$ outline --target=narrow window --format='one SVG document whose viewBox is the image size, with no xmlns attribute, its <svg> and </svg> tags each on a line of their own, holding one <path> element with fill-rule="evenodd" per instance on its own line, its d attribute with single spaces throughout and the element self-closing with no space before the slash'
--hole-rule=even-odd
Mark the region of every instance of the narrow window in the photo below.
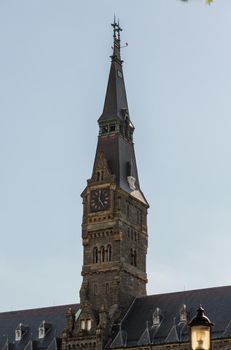
<svg viewBox="0 0 231 350">
<path fill-rule="evenodd" d="M 86 326 L 86 324 L 85 320 L 81 320 L 80 326 L 81 330 L 85 330 Z"/>
<path fill-rule="evenodd" d="M 85 322 L 87 323 L 87 328 L 86 326 L 88 332 L 89 331 L 91 330 L 91 319 L 89 319 Z"/>
<path fill-rule="evenodd" d="M 131 247 L 130 252 L 130 262 L 132 266 L 133 264 L 133 250 Z"/>
<path fill-rule="evenodd" d="M 130 215 L 130 207 L 128 202 L 127 204 L 127 215 L 128 219 Z"/>
<path fill-rule="evenodd" d="M 94 247 L 93 252 L 93 263 L 98 263 L 98 248 L 96 247 Z"/>
<path fill-rule="evenodd" d="M 105 180 L 104 179 L 104 171 L 101 171 L 101 181 Z"/>
<path fill-rule="evenodd" d="M 127 233 L 129 239 L 130 237 L 130 228 L 128 226 Z"/>
<path fill-rule="evenodd" d="M 134 253 L 132 254 L 134 254 L 133 258 L 134 264 L 134 266 L 137 266 L 137 255 L 135 250 Z"/>
<path fill-rule="evenodd" d="M 136 266 L 137 266 L 137 256 L 136 251 L 131 248 L 130 253 L 130 257 L 131 265 Z"/>
<path fill-rule="evenodd" d="M 112 259 L 112 248 L 110 244 L 107 246 L 107 261 L 109 261 L 109 263 Z"/>
<path fill-rule="evenodd" d="M 100 249 L 101 258 L 101 262 L 105 262 L 105 249 L 103 245 Z"/>
<path fill-rule="evenodd" d="M 97 171 L 97 181 L 100 181 L 100 171 Z"/>
</svg>

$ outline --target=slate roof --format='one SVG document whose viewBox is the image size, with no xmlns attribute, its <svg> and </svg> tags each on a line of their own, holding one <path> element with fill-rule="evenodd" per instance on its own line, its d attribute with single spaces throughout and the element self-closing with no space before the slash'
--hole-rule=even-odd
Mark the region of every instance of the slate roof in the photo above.
<svg viewBox="0 0 231 350">
<path fill-rule="evenodd" d="M 114 34 L 113 55 L 110 57 L 112 58 L 111 65 L 108 82 L 105 100 L 104 105 L 103 112 L 98 121 L 98 122 L 102 122 L 114 120 L 123 120 L 122 110 L 128 110 L 128 106 L 125 86 L 123 73 L 122 66 L 122 62 L 120 55 L 120 37 L 117 39 L 115 35 L 115 29 Z"/>
<path fill-rule="evenodd" d="M 184 342 L 189 340 L 188 328 L 187 324 L 195 315 L 199 304 L 202 304 L 206 314 L 214 324 L 212 335 L 213 339 L 220 338 L 231 338 L 231 286 L 224 287 L 219 287 L 179 292 L 153 295 L 135 299 L 129 311 L 123 320 L 117 333 L 115 332 L 114 338 L 109 347 L 114 348 L 126 345 L 127 346 L 144 345 L 149 343 L 158 344 L 180 342 Z M 158 307 L 160 311 L 160 325 L 153 325 L 153 314 Z M 180 321 L 180 311 L 185 303 L 187 319 L 185 322 Z M 122 338 L 117 336 L 120 331 L 123 335 L 123 339 L 126 339 L 126 343 L 118 345 L 118 340 Z"/>
<path fill-rule="evenodd" d="M 114 120 L 118 119 L 123 120 L 122 110 L 128 110 L 128 106 L 125 87 L 124 79 L 123 74 L 122 65 L 117 62 L 112 61 L 110 70 L 109 77 L 106 94 L 104 105 L 103 112 L 98 121 L 100 122 Z"/>
<path fill-rule="evenodd" d="M 170 293 L 153 295 L 135 299 L 120 325 L 115 325 L 112 331 L 112 337 L 107 346 L 111 348 L 138 346 L 149 344 L 162 344 L 180 342 L 187 342 L 189 338 L 187 323 L 194 317 L 199 304 L 203 306 L 206 314 L 214 324 L 212 335 L 213 339 L 231 338 L 231 286 L 212 288 Z M 79 308 L 79 304 L 66 305 L 36 309 L 0 313 L 0 350 L 39 350 L 45 349 L 54 350 L 59 349 L 62 332 L 66 324 L 66 311 L 71 307 L 76 313 Z M 38 328 L 44 320 L 52 325 L 51 331 L 43 341 L 38 339 Z M 19 342 L 15 342 L 15 330 L 20 322 L 30 328 L 26 336 Z M 153 322 L 153 314 L 156 315 L 157 308 L 160 316 L 160 323 Z M 182 321 L 179 316 L 183 306 L 186 313 L 186 320 Z M 5 346 L 7 339 L 9 340 L 9 347 Z"/>
<path fill-rule="evenodd" d="M 47 349 L 51 345 L 51 350 L 55 348 L 52 344 L 54 343 L 54 339 L 55 337 L 57 344 L 58 349 L 60 344 L 60 339 L 63 331 L 66 325 L 66 313 L 69 308 L 72 308 L 75 312 L 79 309 L 79 304 L 71 304 L 69 305 L 65 305 L 35 309 L 6 312 L 0 313 L 0 349 L 13 350 L 24 350 L 27 346 L 27 349 L 31 349 L 30 345 L 30 341 L 32 341 L 33 349 Z M 38 328 L 44 320 L 52 326 L 46 337 L 42 340 L 38 339 Z M 22 340 L 18 342 L 15 341 L 15 330 L 20 323 L 29 328 Z M 8 349 L 6 346 L 7 340 L 8 338 L 9 345 Z"/>
<path fill-rule="evenodd" d="M 140 191 L 140 187 L 138 178 L 138 174 L 134 149 L 134 145 L 128 142 L 124 139 L 115 134 L 115 135 L 106 136 L 98 138 L 98 142 L 96 154 L 96 158 L 98 153 L 103 152 L 108 163 L 111 173 L 116 176 L 116 181 L 117 185 L 130 194 L 132 191 L 128 185 L 127 176 L 127 163 L 132 161 L 132 171 L 133 175 L 136 179 L 136 186 Z"/>
</svg>

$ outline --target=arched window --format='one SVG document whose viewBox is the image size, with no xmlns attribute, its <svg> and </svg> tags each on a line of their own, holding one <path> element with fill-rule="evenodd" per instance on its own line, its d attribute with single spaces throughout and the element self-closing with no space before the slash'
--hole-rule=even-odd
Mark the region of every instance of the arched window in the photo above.
<svg viewBox="0 0 231 350">
<path fill-rule="evenodd" d="M 105 262 L 105 249 L 103 245 L 100 249 L 100 262 Z"/>
<path fill-rule="evenodd" d="M 98 248 L 96 247 L 94 247 L 93 252 L 93 263 L 98 263 Z"/>
<path fill-rule="evenodd" d="M 112 248 L 110 244 L 107 246 L 107 261 L 111 261 L 112 259 Z"/>
</svg>

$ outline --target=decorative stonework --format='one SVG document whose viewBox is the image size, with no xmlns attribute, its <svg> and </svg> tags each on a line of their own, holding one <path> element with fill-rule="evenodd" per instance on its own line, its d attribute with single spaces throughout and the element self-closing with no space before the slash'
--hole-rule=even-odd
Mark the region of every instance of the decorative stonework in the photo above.
<svg viewBox="0 0 231 350">
<path fill-rule="evenodd" d="M 126 100 L 125 86 L 123 76 L 114 75 L 114 71 L 118 71 L 118 65 L 122 73 L 122 61 L 117 57 L 119 47 L 113 56 L 103 114 L 99 119 L 99 136 L 92 176 L 87 182 L 87 186 L 82 194 L 83 204 L 82 238 L 83 252 L 82 285 L 80 291 L 80 306 L 81 312 L 74 321 L 70 313 L 67 319 L 69 323 L 63 340 L 63 350 L 80 349 L 95 349 L 100 350 L 104 348 L 110 337 L 113 325 L 120 322 L 125 312 L 136 297 L 145 296 L 147 279 L 146 272 L 147 228 L 146 222 L 148 203 L 135 197 L 131 193 L 140 191 L 132 136 L 134 128 L 130 118 Z M 119 37 L 120 27 L 114 22 L 114 39 Z M 127 230 L 129 226 L 131 230 L 129 237 Z M 119 90 L 114 94 L 113 89 Z M 112 107 L 117 111 L 111 112 Z M 114 102 L 111 100 L 118 96 Z"/>
<path fill-rule="evenodd" d="M 103 152 L 99 152 L 96 157 L 96 158 L 93 170 L 92 180 L 93 180 L 96 182 L 101 181 L 108 180 L 111 174 L 107 161 Z"/>
</svg>

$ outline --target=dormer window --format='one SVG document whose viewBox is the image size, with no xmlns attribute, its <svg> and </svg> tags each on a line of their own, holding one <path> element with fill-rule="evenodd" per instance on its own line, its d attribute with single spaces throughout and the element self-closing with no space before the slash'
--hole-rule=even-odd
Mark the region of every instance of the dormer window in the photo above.
<svg viewBox="0 0 231 350">
<path fill-rule="evenodd" d="M 81 330 L 85 330 L 90 331 L 92 326 L 92 322 L 91 319 L 83 319 L 82 321 L 81 319 L 80 326 Z"/>
<path fill-rule="evenodd" d="M 24 336 L 28 331 L 28 326 L 26 326 L 21 323 L 16 327 L 15 332 L 15 341 L 21 341 Z"/>
<path fill-rule="evenodd" d="M 38 336 L 39 339 L 41 339 L 45 338 L 45 331 L 44 327 L 39 327 Z"/>
<path fill-rule="evenodd" d="M 91 329 L 91 319 L 87 319 L 89 320 L 86 320 L 86 323 L 87 331 L 90 331 Z"/>
<path fill-rule="evenodd" d="M 186 306 L 187 305 L 183 304 L 182 308 L 181 308 L 179 313 L 180 315 L 180 322 L 187 322 L 187 313 Z"/>
<path fill-rule="evenodd" d="M 160 314 L 160 309 L 157 307 L 153 314 L 153 326 L 159 326 L 160 324 L 161 319 Z"/>
<path fill-rule="evenodd" d="M 15 341 L 20 341 L 22 338 L 22 331 L 20 329 L 16 329 L 15 332 Z"/>
<path fill-rule="evenodd" d="M 85 330 L 86 326 L 86 321 L 85 320 L 81 320 L 80 325 L 81 330 Z"/>
<path fill-rule="evenodd" d="M 40 339 L 44 339 L 50 330 L 51 329 L 51 325 L 45 321 L 43 321 L 40 325 L 38 331 L 38 338 Z"/>
</svg>

